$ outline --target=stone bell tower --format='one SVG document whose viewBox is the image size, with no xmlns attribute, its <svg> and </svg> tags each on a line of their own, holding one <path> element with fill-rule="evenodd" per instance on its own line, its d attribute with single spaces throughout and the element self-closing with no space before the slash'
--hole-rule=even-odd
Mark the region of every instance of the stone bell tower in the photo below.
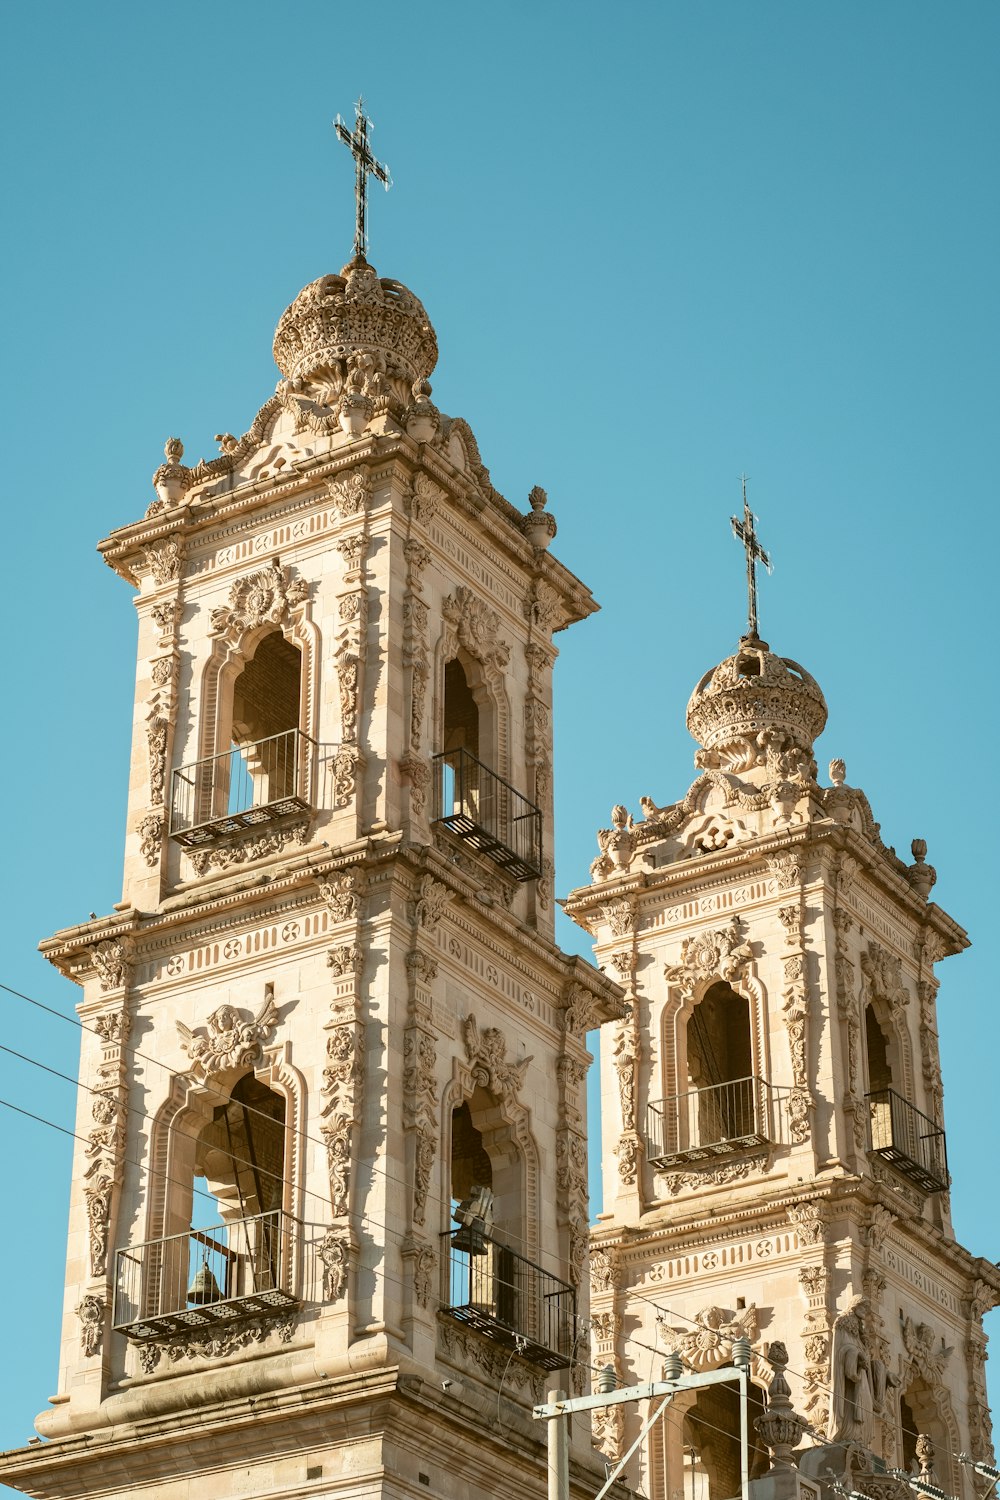
<svg viewBox="0 0 1000 1500">
<path fill-rule="evenodd" d="M 982 1315 L 999 1300 L 1000 1272 L 955 1242 L 949 1212 L 949 1175 L 937 1037 L 937 963 L 967 947 L 966 933 L 929 898 L 936 877 L 917 838 L 909 865 L 885 845 L 864 792 L 847 784 L 844 762 L 831 761 L 829 786 L 818 780 L 812 745 L 828 719 L 824 695 L 809 672 L 762 641 L 752 627 L 731 656 L 702 676 L 687 706 L 687 725 L 698 744 L 695 781 L 679 800 L 662 806 L 641 797 L 642 818 L 615 807 L 588 885 L 574 892 L 566 908 L 593 936 L 599 964 L 628 990 L 632 1015 L 602 1034 L 604 1207 L 592 1240 L 592 1312 L 598 1364 L 612 1362 L 624 1380 L 649 1379 L 651 1350 L 679 1352 L 689 1367 L 700 1371 L 730 1362 L 735 1338 L 752 1340 L 757 1403 L 787 1356 L 789 1386 L 809 1445 L 799 1473 L 837 1476 L 877 1500 L 910 1493 L 900 1482 L 872 1477 L 879 1461 L 931 1474 L 948 1495 L 973 1500 L 973 1477 L 957 1454 L 992 1455 Z M 676 1401 L 633 1465 L 632 1480 L 653 1500 L 722 1500 L 738 1491 L 738 1412 L 722 1386 Z M 601 1421 L 604 1452 L 618 1456 L 634 1435 L 616 1409 Z M 751 1473 L 767 1465 L 759 1438 Z"/>
<path fill-rule="evenodd" d="M 112 913 L 56 934 L 42 951 L 80 986 L 83 1045 L 58 1392 L 37 1426 L 48 1442 L 4 1455 L 0 1478 L 35 1495 L 280 1496 L 520 1496 L 538 1491 L 546 1436 L 529 1409 L 548 1387 L 568 1383 L 587 1317 L 586 1029 L 622 1013 L 618 987 L 553 943 L 551 678 L 558 632 L 596 609 L 589 591 L 547 550 L 557 528 L 539 489 L 522 512 L 494 488 L 468 424 L 437 409 L 428 380 L 437 359 L 436 335 L 419 299 L 359 256 L 304 288 L 278 322 L 273 349 L 282 379 L 242 436 L 222 435 L 219 455 L 189 466 L 171 438 L 145 515 L 100 543 L 105 560 L 135 592 L 139 640 L 123 898 Z M 582 1432 L 574 1453 L 573 1494 L 594 1494 L 602 1469 Z"/>
</svg>

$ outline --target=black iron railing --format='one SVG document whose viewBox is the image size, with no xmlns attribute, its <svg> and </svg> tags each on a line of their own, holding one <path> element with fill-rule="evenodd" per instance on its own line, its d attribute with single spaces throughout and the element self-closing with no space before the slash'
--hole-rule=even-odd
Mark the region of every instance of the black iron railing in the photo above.
<svg viewBox="0 0 1000 1500">
<path fill-rule="evenodd" d="M 143 1341 L 225 1324 L 250 1316 L 277 1315 L 299 1303 L 294 1291 L 297 1255 L 302 1242 L 301 1226 L 283 1211 L 275 1210 L 257 1216 L 184 1232 L 117 1250 L 113 1325 L 133 1340 Z"/>
<path fill-rule="evenodd" d="M 949 1181 L 944 1130 L 892 1088 L 870 1092 L 865 1096 L 869 1111 L 870 1148 L 873 1153 L 892 1163 L 895 1169 L 929 1193 L 947 1190 Z"/>
<path fill-rule="evenodd" d="M 217 837 L 308 809 L 315 772 L 315 742 L 296 728 L 257 741 L 243 744 L 179 768 L 173 771 L 170 828 L 170 836 L 186 847 L 212 842 Z"/>
<path fill-rule="evenodd" d="M 746 1077 L 652 1102 L 647 1107 L 647 1154 L 652 1164 L 661 1167 L 707 1159 L 783 1140 L 784 1100 L 786 1090 L 775 1088 L 760 1077 Z"/>
<path fill-rule="evenodd" d="M 535 805 L 464 748 L 434 756 L 434 819 L 521 881 L 537 878 L 541 873 L 541 812 Z"/>
<path fill-rule="evenodd" d="M 576 1318 L 575 1289 L 488 1235 L 464 1228 L 445 1235 L 449 1245 L 448 1304 L 440 1310 L 447 1316 L 472 1327 L 492 1341 L 517 1352 L 526 1362 L 554 1371 L 568 1366 L 573 1358 Z"/>
</svg>

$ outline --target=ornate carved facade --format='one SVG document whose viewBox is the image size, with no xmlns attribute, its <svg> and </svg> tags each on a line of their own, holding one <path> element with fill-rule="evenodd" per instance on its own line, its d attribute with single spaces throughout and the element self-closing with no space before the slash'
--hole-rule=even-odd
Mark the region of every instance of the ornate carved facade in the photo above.
<svg viewBox="0 0 1000 1500">
<path fill-rule="evenodd" d="M 594 611 L 590 592 L 547 551 L 556 528 L 539 489 L 521 511 L 494 488 L 467 423 L 441 413 L 430 399 L 437 340 L 418 299 L 362 262 L 307 286 L 281 319 L 274 343 L 282 380 L 243 435 L 221 434 L 219 455 L 188 466 L 180 440 L 169 440 L 146 515 L 100 544 L 105 560 L 138 593 L 139 663 L 123 901 L 114 911 L 45 942 L 47 957 L 82 985 L 87 1122 L 74 1173 L 59 1395 L 37 1421 L 48 1443 L 5 1457 L 2 1477 L 42 1495 L 281 1495 L 349 1471 L 368 1495 L 387 1485 L 383 1443 L 436 1495 L 448 1494 L 454 1459 L 475 1431 L 491 1476 L 476 1492 L 514 1499 L 537 1488 L 540 1471 L 531 1443 L 513 1460 L 504 1433 L 534 1434 L 528 1408 L 544 1387 L 543 1356 L 579 1360 L 587 1314 L 586 1029 L 623 1016 L 618 984 L 553 945 L 551 635 Z M 452 1211 L 470 1193 L 483 1205 L 484 1285 L 471 1286 Z M 575 1495 L 593 1494 L 601 1467 L 586 1442 L 576 1452 Z M 519 1344 L 510 1349 L 508 1291 L 517 1264 Z M 562 1319 L 546 1332 L 542 1312 L 557 1295 Z M 476 769 L 460 786 L 456 743 Z M 501 1381 L 502 1429 L 486 1417 Z M 516 843 L 525 816 L 535 831 L 528 849 Z"/>
<path fill-rule="evenodd" d="M 963 930 L 928 899 L 934 877 L 919 839 L 909 866 L 884 844 L 864 793 L 847 785 L 844 762 L 831 761 L 829 787 L 818 779 L 812 746 L 827 717 L 823 695 L 808 672 L 747 637 L 736 654 L 704 677 L 687 706 L 698 776 L 680 801 L 663 807 L 643 796 L 641 819 L 619 804 L 599 837 L 591 884 L 572 893 L 566 908 L 594 937 L 599 965 L 627 988 L 632 1018 L 602 1033 L 604 1215 L 591 1237 L 595 1365 L 611 1363 L 624 1381 L 649 1378 L 649 1349 L 674 1348 L 691 1370 L 725 1359 L 738 1330 L 751 1339 L 758 1400 L 776 1377 L 767 1349 L 782 1350 L 781 1379 L 801 1419 L 792 1440 L 855 1444 L 891 1464 L 919 1465 L 916 1438 L 934 1445 L 937 1481 L 948 1494 L 971 1500 L 975 1488 L 956 1454 L 992 1452 L 983 1374 L 982 1309 L 1000 1292 L 997 1269 L 956 1245 L 950 1224 L 934 964 L 967 946 Z M 629 1469 L 632 1483 L 654 1499 L 732 1494 L 732 1478 L 710 1436 L 725 1416 L 700 1397 L 675 1403 L 673 1436 L 665 1447 L 651 1439 Z M 607 1410 L 600 1442 L 608 1456 L 624 1451 L 638 1425 Z"/>
</svg>

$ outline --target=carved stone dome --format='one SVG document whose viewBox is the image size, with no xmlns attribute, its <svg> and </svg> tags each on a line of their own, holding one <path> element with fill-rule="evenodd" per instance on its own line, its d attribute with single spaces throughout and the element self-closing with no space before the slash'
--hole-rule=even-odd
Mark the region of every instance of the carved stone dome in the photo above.
<svg viewBox="0 0 1000 1500">
<path fill-rule="evenodd" d="M 741 640 L 738 652 L 704 675 L 692 694 L 686 712 L 687 728 L 702 748 L 696 756 L 696 764 L 741 772 L 763 765 L 781 774 L 791 774 L 804 762 L 812 764 L 812 744 L 824 728 L 827 718 L 826 700 L 814 678 L 795 661 L 775 655 L 760 638 L 747 636 Z"/>
<path fill-rule="evenodd" d="M 426 380 L 436 365 L 438 350 L 435 332 L 420 300 L 399 282 L 381 277 L 365 261 L 352 261 L 337 275 L 325 275 L 304 288 L 283 314 L 277 326 L 273 346 L 274 359 L 285 378 L 294 381 L 325 377 L 360 362 L 386 376 L 391 384 L 404 381 L 408 396 L 415 382 Z"/>
</svg>

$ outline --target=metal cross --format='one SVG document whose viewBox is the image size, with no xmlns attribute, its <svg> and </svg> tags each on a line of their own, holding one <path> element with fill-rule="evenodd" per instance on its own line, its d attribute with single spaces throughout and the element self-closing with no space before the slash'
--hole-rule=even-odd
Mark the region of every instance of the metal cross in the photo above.
<svg viewBox="0 0 1000 1500">
<path fill-rule="evenodd" d="M 732 516 L 731 523 L 733 532 L 742 543 L 746 552 L 748 600 L 748 637 L 758 638 L 758 623 L 756 573 L 756 564 L 759 560 L 770 574 L 772 565 L 767 554 L 758 541 L 754 525 L 756 518 L 749 507 L 747 499 L 747 475 L 742 475 L 743 519 Z"/>
<path fill-rule="evenodd" d="M 369 130 L 373 128 L 373 122 L 364 115 L 364 98 L 359 98 L 356 104 L 356 124 L 354 132 L 350 131 L 339 114 L 333 123 L 339 139 L 349 147 L 355 160 L 356 182 L 355 188 L 356 204 L 356 225 L 354 247 L 354 258 L 366 260 L 367 244 L 367 179 L 369 175 L 374 176 L 388 190 L 392 184 L 389 169 L 375 158 L 370 149 L 368 139 Z"/>
</svg>

